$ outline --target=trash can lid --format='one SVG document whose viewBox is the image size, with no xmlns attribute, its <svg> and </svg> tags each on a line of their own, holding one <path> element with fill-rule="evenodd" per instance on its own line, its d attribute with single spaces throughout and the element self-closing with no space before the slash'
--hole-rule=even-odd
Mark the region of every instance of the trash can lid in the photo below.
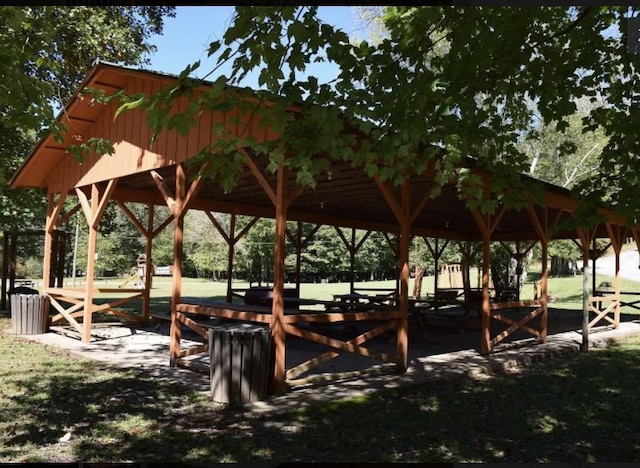
<svg viewBox="0 0 640 468">
<path fill-rule="evenodd" d="M 231 323 L 225 323 L 218 325 L 213 326 L 211 329 L 214 330 L 218 330 L 230 332 L 243 332 L 247 333 L 268 331 L 270 329 L 265 325 L 246 322 L 233 322 Z"/>
<path fill-rule="evenodd" d="M 17 286 L 19 287 L 15 287 L 9 291 L 9 295 L 18 294 L 22 294 L 35 295 L 39 294 L 38 290 L 35 289 L 30 287 L 24 286 Z"/>
</svg>

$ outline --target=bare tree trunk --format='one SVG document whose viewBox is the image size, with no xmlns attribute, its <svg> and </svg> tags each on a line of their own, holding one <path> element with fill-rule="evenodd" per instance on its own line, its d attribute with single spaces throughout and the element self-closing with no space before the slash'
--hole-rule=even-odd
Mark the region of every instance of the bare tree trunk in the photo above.
<svg viewBox="0 0 640 468">
<path fill-rule="evenodd" d="M 414 271 L 414 286 L 413 297 L 416 299 L 420 299 L 422 286 L 422 281 L 424 276 L 425 270 L 421 266 L 416 265 Z"/>
</svg>

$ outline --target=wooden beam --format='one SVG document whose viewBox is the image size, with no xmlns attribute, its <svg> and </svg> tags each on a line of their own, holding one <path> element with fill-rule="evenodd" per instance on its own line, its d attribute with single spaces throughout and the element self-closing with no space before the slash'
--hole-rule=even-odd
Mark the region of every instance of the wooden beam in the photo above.
<svg viewBox="0 0 640 468">
<path fill-rule="evenodd" d="M 290 206 L 293 202 L 304 190 L 301 186 L 296 186 L 289 194 L 286 201 L 287 206 Z"/>
<path fill-rule="evenodd" d="M 628 228 L 623 227 L 607 222 L 605 224 L 611 243 L 612 248 L 613 246 L 614 251 L 619 252 L 621 251 L 625 236 L 627 238 Z"/>
<path fill-rule="evenodd" d="M 163 230 L 173 221 L 174 221 L 174 215 L 170 215 L 152 232 L 151 237 L 152 239 L 156 237 Z"/>
<path fill-rule="evenodd" d="M 533 205 L 528 207 L 530 218 L 538 236 L 541 244 L 541 283 L 540 298 L 542 311 L 541 320 L 540 341 L 545 343 L 548 333 L 548 244 L 551 238 L 549 230 L 549 211 L 546 207 L 542 208 L 540 215 Z"/>
<path fill-rule="evenodd" d="M 153 277 L 152 248 L 154 216 L 154 206 L 151 204 L 147 204 L 147 228 L 144 235 L 145 239 L 145 278 L 143 300 L 143 323 L 149 323 L 151 301 L 150 297 Z"/>
<path fill-rule="evenodd" d="M 46 220 L 45 239 L 43 263 L 43 285 L 45 288 L 51 286 L 51 262 L 53 238 L 53 233 L 55 226 L 55 218 L 56 208 L 54 208 L 54 198 L 52 193 L 49 193 L 47 199 L 47 211 Z M 3 249 L 3 255 L 7 255 L 6 249 L 8 246 L 8 233 L 5 231 L 5 249 Z M 4 300 L 5 289 L 3 289 L 3 298 Z M 3 275 L 3 280 L 5 280 L 4 273 Z"/>
<path fill-rule="evenodd" d="M 116 203 L 130 220 L 140 233 L 148 240 L 151 233 L 148 232 L 147 228 L 143 226 L 137 218 L 122 201 L 117 200 Z M 150 209 L 153 210 L 153 208 L 151 205 Z"/>
<path fill-rule="evenodd" d="M 158 172 L 151 170 L 150 174 L 156 184 L 164 199 L 166 204 L 173 213 L 176 207 L 176 201 L 170 189 L 167 187 L 165 182 Z"/>
<path fill-rule="evenodd" d="M 434 190 L 435 184 L 433 184 L 430 189 L 426 191 L 421 200 L 415 208 L 410 216 L 410 224 L 414 224 L 413 223 L 424 207 L 430 199 Z"/>
<path fill-rule="evenodd" d="M 372 177 L 378 186 L 388 205 L 399 223 L 402 223 L 402 219 L 405 215 L 402 210 L 400 204 L 391 190 L 385 182 L 381 181 L 378 176 Z"/>
<path fill-rule="evenodd" d="M 105 211 L 114 189 L 119 179 L 112 179 L 108 181 L 107 186 L 103 194 L 101 196 L 97 191 L 99 200 L 98 205 L 91 221 L 92 225 L 97 229 L 101 219 Z M 98 186 L 94 184 L 96 187 Z"/>
<path fill-rule="evenodd" d="M 488 354 L 491 350 L 490 325 L 491 318 L 490 313 L 489 283 L 490 273 L 490 231 L 484 228 L 483 251 L 482 280 L 482 297 L 481 320 L 481 354 Z"/>
<path fill-rule="evenodd" d="M 287 189 L 288 171 L 284 164 L 280 163 L 277 174 L 277 187 L 275 199 L 276 224 L 275 234 L 273 290 L 272 315 L 270 326 L 274 342 L 275 352 L 273 391 L 277 394 L 287 392 L 285 365 L 285 346 L 286 332 L 284 318 L 284 283 L 285 271 L 284 266 L 286 253 L 287 203 Z"/>
<path fill-rule="evenodd" d="M 236 219 L 236 215 L 231 215 L 230 225 L 229 230 L 229 234 L 225 238 L 227 242 L 228 252 L 227 277 L 227 288 L 226 299 L 230 304 L 233 300 L 233 290 L 232 286 L 233 278 L 233 271 L 235 248 L 235 235 Z M 220 229 L 223 227 L 218 224 L 214 224 Z"/>
<path fill-rule="evenodd" d="M 541 241 L 544 239 L 548 239 L 548 235 L 547 231 L 543 227 L 537 212 L 534 205 L 529 205 L 527 208 L 529 215 L 535 230 L 538 237 Z M 547 213 L 546 207 L 543 213 Z"/>
<path fill-rule="evenodd" d="M 64 206 L 64 202 L 66 199 L 68 193 L 69 192 L 65 190 L 60 194 L 57 202 L 51 214 L 51 223 L 47 223 L 46 230 L 52 232 L 57 228 L 55 227 L 61 224 L 58 220 Z"/>
<path fill-rule="evenodd" d="M 182 215 L 187 212 L 197 195 L 197 194 L 200 189 L 202 185 L 202 177 L 200 174 L 191 184 L 186 194 L 183 202 L 179 208 L 184 212 L 180 214 Z"/>
<path fill-rule="evenodd" d="M 70 218 L 80 210 L 82 209 L 82 208 L 79 202 L 68 212 L 58 218 L 57 225 L 62 225 L 67 222 Z"/>
<path fill-rule="evenodd" d="M 349 252 L 351 253 L 354 251 L 354 247 L 351 243 L 345 236 L 341 229 L 341 227 L 335 226 L 334 227 L 334 228 L 340 238 L 343 242 Z"/>
<path fill-rule="evenodd" d="M 301 248 L 305 248 L 309 245 L 310 241 L 314 239 L 315 235 L 318 231 L 320 229 L 321 225 L 317 224 L 312 229 L 307 235 L 301 243 Z"/>
<path fill-rule="evenodd" d="M 256 216 L 234 237 L 232 238 L 233 242 L 233 244 L 236 244 L 256 223 L 260 218 Z"/>
<path fill-rule="evenodd" d="M 183 262 L 184 218 L 185 213 L 182 209 L 182 204 L 185 198 L 186 186 L 186 177 L 183 165 L 179 164 L 175 167 L 176 173 L 176 181 L 174 207 L 172 211 L 174 216 L 174 257 L 172 273 L 173 277 L 172 284 L 171 315 L 170 338 L 170 365 L 175 366 L 180 357 L 181 335 L 181 329 L 178 317 L 177 306 L 181 301 L 182 266 Z"/>
<path fill-rule="evenodd" d="M 450 241 L 445 239 L 440 249 L 437 244 L 439 240 L 436 236 L 435 241 L 435 245 L 433 248 L 430 243 L 426 237 L 422 237 L 423 241 L 424 241 L 434 260 L 434 294 L 438 290 L 439 278 L 439 262 L 442 254 Z M 435 309 L 437 312 L 437 303 Z"/>
<path fill-rule="evenodd" d="M 100 204 L 99 190 L 96 184 L 92 184 L 91 191 L 91 201 L 88 214 L 85 210 L 89 227 L 86 280 L 85 286 L 84 303 L 83 324 L 82 341 L 88 343 L 91 339 L 91 334 L 93 307 L 93 296 L 95 269 L 95 261 L 97 237 L 97 224 L 92 221 L 97 217 Z M 84 198 L 84 193 L 80 190 L 79 192 Z"/>
<path fill-rule="evenodd" d="M 273 205 L 277 205 L 276 194 L 273 189 L 268 182 L 262 171 L 256 164 L 248 153 L 242 147 L 237 150 L 243 154 L 244 154 L 246 163 L 249 168 L 258 182 L 273 204 Z M 284 199 L 282 202 L 286 204 Z"/>
<path fill-rule="evenodd" d="M 620 270 L 620 255 L 624 240 L 628 233 L 628 229 L 620 226 L 615 226 L 610 223 L 606 223 L 606 227 L 610 237 L 612 246 L 613 246 L 615 254 L 615 264 L 614 285 L 616 298 L 615 302 L 614 319 L 614 327 L 618 329 L 620 322 L 620 285 L 621 281 Z"/>
<path fill-rule="evenodd" d="M 86 220 L 89 226 L 92 226 L 92 211 L 91 206 L 89 202 L 89 199 L 84 192 L 80 188 L 76 188 L 76 193 L 82 207 L 83 212 Z"/>
<path fill-rule="evenodd" d="M 577 233 L 580 239 L 583 253 L 583 298 L 582 321 L 582 334 L 581 351 L 587 352 L 589 348 L 589 342 L 588 338 L 589 334 L 589 300 L 590 296 L 589 285 L 589 251 L 591 243 L 595 238 L 596 229 L 586 231 L 582 228 L 578 228 Z"/>
<path fill-rule="evenodd" d="M 350 294 L 353 294 L 355 291 L 355 272 L 356 248 L 355 244 L 356 242 L 356 229 L 351 227 L 351 243 L 350 241 L 351 248 L 349 252 L 350 254 L 350 269 L 349 273 L 350 285 Z"/>
<path fill-rule="evenodd" d="M 400 226 L 399 259 L 399 264 L 400 268 L 399 275 L 399 308 L 401 316 L 398 322 L 396 350 L 398 361 L 396 370 L 400 372 L 405 372 L 408 366 L 408 301 L 410 272 L 409 261 L 409 253 L 411 237 L 410 226 L 411 228 L 411 219 L 410 182 L 407 178 L 402 185 L 401 194 L 401 215 L 398 219 Z"/>
<path fill-rule="evenodd" d="M 361 248 L 364 243 L 369 237 L 371 235 L 372 231 L 366 231 L 365 235 L 360 240 L 355 247 L 356 254 L 360 248 Z"/>
<path fill-rule="evenodd" d="M 229 247 L 232 243 L 232 240 L 228 234 L 225 231 L 213 214 L 209 211 L 205 211 L 205 213 L 213 225 L 226 242 Z M 235 215 L 232 215 L 233 222 L 235 225 Z"/>
</svg>

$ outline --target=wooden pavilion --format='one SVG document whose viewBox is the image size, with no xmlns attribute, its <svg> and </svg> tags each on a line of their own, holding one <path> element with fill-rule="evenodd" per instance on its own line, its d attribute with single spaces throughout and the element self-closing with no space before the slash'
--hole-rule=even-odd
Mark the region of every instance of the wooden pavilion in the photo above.
<svg viewBox="0 0 640 468">
<path fill-rule="evenodd" d="M 94 295 L 101 290 L 94 282 L 97 230 L 108 202 L 115 201 L 147 240 L 146 257 L 150 262 L 152 241 L 161 230 L 174 223 L 174 248 L 170 358 L 172 365 L 187 365 L 194 350 L 181 350 L 181 324 L 205 336 L 206 330 L 193 319 L 193 314 L 217 316 L 267 324 L 271 329 L 275 350 L 273 389 L 284 392 L 289 380 L 318 363 L 346 351 L 393 362 L 400 373 L 407 368 L 409 293 L 409 241 L 416 236 L 482 243 L 483 256 L 480 348 L 485 354 L 514 330 L 524 330 L 542 342 L 547 336 L 547 245 L 552 238 L 580 239 L 586 261 L 595 238 L 608 238 L 618 256 L 625 238 L 632 236 L 638 240 L 636 228 L 604 208 L 600 210 L 605 221 L 592 228 L 552 231 L 551 227 L 572 216 L 579 204 L 566 190 L 543 183 L 543 202 L 532 201 L 524 210 L 500 208 L 491 216 L 468 208 L 452 186 L 444 186 L 436 199 L 430 197 L 435 183 L 432 171 L 407 178 L 399 188 L 365 174 L 363 169 L 344 163 L 334 163 L 330 177 L 320 179 L 315 189 L 303 189 L 295 185 L 295 178 L 282 163 L 274 174 L 266 170 L 267 158 L 242 147 L 246 164 L 235 189 L 227 193 L 217 184 L 199 175 L 201 168 L 188 162 L 199 149 L 211 144 L 216 135 L 211 128 L 220 123 L 230 132 L 248 131 L 258 142 L 275 138 L 275 134 L 239 112 L 201 114 L 187 137 L 166 130 L 150 145 L 151 131 L 146 125 L 142 111 L 135 109 L 114 118 L 118 103 L 99 104 L 83 91 L 86 87 L 101 89 L 110 94 L 124 89 L 128 93 L 154 93 L 177 81 L 174 76 L 100 63 L 93 68 L 58 118 L 68 126 L 65 142 L 57 142 L 51 134 L 42 139 L 11 181 L 12 188 L 33 187 L 48 190 L 48 206 L 45 236 L 44 285 L 50 285 L 52 234 L 75 213 L 84 213 L 89 227 L 86 284 L 78 289 L 55 286 L 44 289 L 57 313 L 52 322 L 67 322 L 81 333 L 83 341 L 91 341 L 92 313 L 109 312 L 137 320 L 141 317 L 122 313 L 116 307 L 134 300 L 142 300 L 142 321 L 149 318 L 149 287 L 107 290 L 124 296 L 107 304 L 95 304 Z M 284 254 L 288 237 L 300 252 L 306 242 L 300 227 L 302 222 L 352 228 L 352 239 L 345 238 L 352 256 L 357 249 L 355 229 L 398 234 L 399 284 L 398 299 L 392 308 L 368 312 L 330 309 L 323 313 L 286 312 L 284 292 Z M 182 302 L 183 217 L 189 209 L 204 210 L 228 242 L 230 251 L 243 232 L 235 232 L 235 215 L 275 218 L 273 299 L 271 307 L 232 305 L 230 283 L 226 305 L 214 306 Z M 489 296 L 489 257 L 491 241 L 540 242 L 542 250 L 542 275 L 539 300 L 493 304 Z M 333 350 L 292 369 L 285 369 L 286 335 L 325 344 Z M 377 320 L 380 324 L 352 339 L 343 342 L 300 324 Z M 588 323 L 585 332 L 602 319 L 615 326 L 619 325 L 620 285 L 617 273 L 614 292 L 607 297 L 589 298 L 591 311 L 596 317 Z M 116 152 L 108 157 L 93 154 L 80 164 L 67 150 L 68 145 L 98 137 L 111 139 Z M 396 334 L 396 353 L 391 355 L 364 346 L 370 339 L 390 330 Z M 148 205 L 148 219 L 138 219 L 126 205 L 131 202 Z M 213 216 L 214 212 L 232 214 L 231 230 L 225 232 Z M 153 206 L 166 205 L 172 214 L 159 224 L 153 218 Z M 532 309 L 525 317 L 514 321 L 505 310 L 520 307 Z M 174 101 L 175 110 L 186 107 L 188 100 L 184 96 Z M 74 209 L 65 210 L 65 201 L 72 196 L 78 199 Z M 298 222 L 298 231 L 291 233 L 286 222 Z M 595 300 L 609 303 L 603 310 L 595 308 Z M 475 168 L 489 185 L 491 176 Z M 207 344 L 195 351 L 207 352 Z"/>
</svg>

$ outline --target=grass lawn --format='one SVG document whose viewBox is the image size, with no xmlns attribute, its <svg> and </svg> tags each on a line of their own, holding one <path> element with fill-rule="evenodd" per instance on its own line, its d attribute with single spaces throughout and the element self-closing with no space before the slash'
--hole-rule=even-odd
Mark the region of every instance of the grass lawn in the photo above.
<svg viewBox="0 0 640 468">
<path fill-rule="evenodd" d="M 640 335 L 608 348 L 537 364 L 520 373 L 475 380 L 468 377 L 442 382 L 427 383 L 269 417 L 212 403 L 207 395 L 160 382 L 136 370 L 114 370 L 101 363 L 80 359 L 60 349 L 32 343 L 8 333 L 11 324 L 6 312 L 0 314 L 0 462 L 177 462 L 200 463 L 223 462 L 462 462 L 640 462 L 640 394 L 636 391 L 640 375 Z M 555 296 L 554 309 L 581 309 L 581 277 L 552 278 L 548 291 Z M 183 296 L 224 297 L 226 283 L 202 280 L 186 280 Z M 303 284 L 302 297 L 330 298 L 333 293 L 347 292 L 348 284 Z M 157 310 L 168 306 L 170 278 L 156 277 L 152 294 Z M 623 290 L 638 290 L 638 282 L 623 283 Z M 366 283 L 366 287 L 382 287 L 387 284 Z M 599 282 L 612 279 L 598 276 Z"/>
<path fill-rule="evenodd" d="M 550 277 L 548 283 L 548 294 L 554 298 L 549 306 L 555 309 L 582 310 L 582 275 L 563 277 Z M 200 297 L 211 299 L 225 300 L 227 285 L 226 281 L 214 281 L 207 279 L 183 278 L 182 294 L 183 298 Z M 349 293 L 349 282 L 341 283 L 305 283 L 301 285 L 301 297 L 305 298 L 325 300 L 332 300 L 334 294 Z M 168 313 L 170 304 L 172 277 L 153 277 L 151 296 L 151 312 Z M 527 299 L 532 299 L 534 293 L 533 282 L 537 281 L 539 286 L 540 274 L 534 271 L 529 274 L 523 286 L 520 298 Z M 355 288 L 395 288 L 396 280 L 379 281 L 359 282 L 355 284 Z M 632 280 L 621 279 L 621 291 L 636 291 L 640 294 L 640 283 Z M 101 279 L 96 283 L 100 286 L 114 288 L 123 282 L 122 278 Z M 423 280 L 422 294 L 433 293 L 433 276 L 426 276 Z M 130 312 L 140 312 L 140 301 L 131 303 L 122 308 Z M 234 280 L 233 285 L 234 289 L 249 288 L 249 282 Z M 478 286 L 477 270 L 471 269 L 471 287 Z M 614 282 L 614 277 L 598 274 L 597 283 L 605 281 Z M 623 306 L 620 310 L 624 313 L 639 313 L 635 309 Z M 96 301 L 114 296 L 105 294 L 97 294 Z M 632 301 L 640 297 L 624 296 L 623 300 Z M 409 294 L 413 293 L 413 278 L 409 283 Z M 295 284 L 286 284 L 285 287 L 293 287 Z"/>
<path fill-rule="evenodd" d="M 476 380 L 465 378 L 410 387 L 270 417 L 261 416 L 211 403 L 205 395 L 191 392 L 182 387 L 165 385 L 134 370 L 112 370 L 97 362 L 75 358 L 62 351 L 29 342 L 6 333 L 10 321 L 6 317 L 0 320 L 0 462 L 233 462 L 515 462 L 640 462 L 640 395 L 636 390 L 640 372 L 640 336 L 606 349 L 594 349 L 585 355 L 575 355 L 533 366 L 521 373 Z"/>
</svg>

